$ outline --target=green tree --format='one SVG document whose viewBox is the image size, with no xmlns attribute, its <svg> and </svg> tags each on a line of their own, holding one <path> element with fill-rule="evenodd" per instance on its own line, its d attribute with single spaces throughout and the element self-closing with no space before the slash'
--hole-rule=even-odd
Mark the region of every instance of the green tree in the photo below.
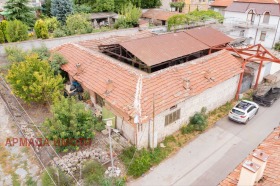
<svg viewBox="0 0 280 186">
<path fill-rule="evenodd" d="M 58 21 L 62 22 L 64 24 L 66 20 L 66 17 L 73 12 L 73 5 L 71 0 L 52 0 L 51 3 L 51 14 L 56 17 Z"/>
<path fill-rule="evenodd" d="M 19 20 L 31 27 L 34 25 L 35 15 L 35 11 L 31 9 L 28 5 L 29 0 L 9 0 L 5 3 L 4 8 L 4 12 L 0 13 L 5 16 L 6 20 L 10 21 L 13 20 Z"/>
<path fill-rule="evenodd" d="M 5 43 L 5 38 L 4 34 L 2 30 L 0 30 L 0 43 L 2 43 L 0 44 Z"/>
<path fill-rule="evenodd" d="M 93 9 L 97 12 L 109 12 L 114 10 L 114 0 L 96 0 L 96 3 L 94 5 L 95 8 Z"/>
<path fill-rule="evenodd" d="M 91 23 L 88 21 L 89 17 L 85 14 L 73 14 L 75 15 L 70 15 L 67 17 L 66 24 L 67 29 L 70 34 L 70 35 L 77 34 L 81 34 L 88 33 L 92 32 L 93 29 Z"/>
<path fill-rule="evenodd" d="M 5 20 L 2 20 L 0 23 L 0 30 L 3 32 L 5 41 L 7 41 L 6 34 L 7 36 L 7 23 L 9 23 Z"/>
<path fill-rule="evenodd" d="M 28 39 L 28 26 L 24 24 L 24 23 L 18 20 L 13 20 L 15 21 L 8 21 L 6 29 L 6 37 L 8 42 L 10 42 L 23 41 Z"/>
<path fill-rule="evenodd" d="M 5 52 L 7 56 L 7 60 L 11 63 L 17 62 L 21 62 L 24 61 L 27 55 L 27 53 L 20 48 L 15 46 L 16 47 L 11 46 L 7 46 L 6 48 L 5 46 Z"/>
<path fill-rule="evenodd" d="M 34 28 L 37 38 L 47 39 L 49 37 L 48 35 L 48 31 L 47 24 L 41 19 L 40 19 L 36 21 Z"/>
<path fill-rule="evenodd" d="M 161 5 L 161 0 L 141 0 L 141 8 L 147 9 L 148 8 L 154 8 L 162 6 Z"/>
<path fill-rule="evenodd" d="M 14 94 L 22 99 L 26 102 L 30 103 L 31 102 L 49 102 L 55 100 L 60 94 L 63 87 L 63 79 L 60 75 L 56 76 L 55 75 L 48 62 L 39 59 L 37 54 L 31 54 L 30 56 L 26 57 L 25 61 L 17 63 L 13 63 L 13 64 L 8 72 L 7 79 L 10 84 L 11 84 L 12 90 Z"/>
<path fill-rule="evenodd" d="M 45 1 L 42 5 L 42 13 L 47 16 L 50 17 L 51 17 L 51 0 L 45 0 Z"/>
<path fill-rule="evenodd" d="M 173 8 L 173 7 L 177 10 L 175 11 L 179 10 L 179 12 L 182 12 L 182 10 L 184 7 L 185 6 L 185 2 L 181 1 L 177 1 L 179 2 L 172 2 L 170 3 L 170 7 Z"/>
<path fill-rule="evenodd" d="M 92 13 L 93 12 L 92 7 L 86 4 L 78 5 L 80 4 L 75 4 L 74 7 L 74 13 Z"/>
<path fill-rule="evenodd" d="M 122 28 L 133 27 L 137 25 L 138 23 L 138 21 L 142 13 L 141 14 L 141 9 L 136 7 L 136 6 L 131 3 L 129 3 L 121 9 L 119 18 L 116 23 L 115 26 L 117 28 Z"/>
<path fill-rule="evenodd" d="M 67 61 L 62 55 L 58 53 L 54 53 L 51 58 L 50 61 L 51 68 L 53 69 L 55 74 L 59 74 L 60 72 L 61 65 L 66 64 L 67 62 Z"/>
<path fill-rule="evenodd" d="M 81 139 L 79 138 L 88 139 L 93 139 L 94 136 L 93 129 L 97 121 L 93 116 L 91 110 L 87 110 L 84 104 L 75 100 L 72 96 L 71 98 L 67 98 L 61 97 L 60 101 L 55 102 L 51 109 L 53 117 L 46 120 L 43 124 L 46 130 L 45 131 L 46 136 L 51 140 L 70 139 Z M 71 149 L 79 149 L 78 145 L 73 144 L 70 146 L 60 146 L 56 149 L 59 151 L 63 151 L 65 152 Z"/>
</svg>

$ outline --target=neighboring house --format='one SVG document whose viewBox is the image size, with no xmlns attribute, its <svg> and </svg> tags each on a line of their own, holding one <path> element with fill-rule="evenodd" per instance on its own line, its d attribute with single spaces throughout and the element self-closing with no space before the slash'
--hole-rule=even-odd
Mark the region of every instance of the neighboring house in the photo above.
<svg viewBox="0 0 280 186">
<path fill-rule="evenodd" d="M 90 18 L 92 23 L 94 27 L 107 26 L 111 26 L 118 18 L 118 14 L 117 14 L 113 12 L 102 12 L 98 13 L 94 13 L 90 14 Z"/>
<path fill-rule="evenodd" d="M 208 10 L 209 6 L 209 0 L 184 0 L 185 2 L 185 7 L 183 8 L 183 12 L 186 13 L 197 10 Z"/>
<path fill-rule="evenodd" d="M 238 184 L 241 185 L 253 186 L 254 185 L 268 185 L 273 186 L 280 185 L 280 128 L 279 126 L 247 157 L 245 161 L 238 165 L 219 185 L 222 186 L 234 186 Z"/>
<path fill-rule="evenodd" d="M 242 0 L 238 1 L 235 1 L 225 9 L 224 20 L 224 25 L 232 28 L 231 33 L 230 31 L 230 36 L 237 38 L 238 37 L 244 37 L 247 39 L 246 42 L 248 44 L 256 44 L 261 43 L 265 47 L 269 48 L 273 48 L 274 44 L 279 41 L 280 31 L 279 23 L 280 17 L 280 4 L 276 4 L 273 0 L 269 1 L 253 0 Z"/>
<path fill-rule="evenodd" d="M 185 5 L 182 11 L 183 13 L 187 13 L 196 10 L 207 10 L 209 7 L 209 0 L 162 0 L 162 6 L 160 8 L 164 10 L 173 11 L 170 6 L 170 3 L 173 2 L 181 1 L 185 2 Z"/>
<path fill-rule="evenodd" d="M 141 17 L 144 19 L 148 20 L 151 24 L 158 25 L 166 25 L 167 23 L 168 18 L 172 17 L 172 16 L 180 13 L 176 12 L 172 12 L 159 9 L 149 9 L 146 11 L 144 11 Z"/>
<path fill-rule="evenodd" d="M 67 72 L 71 80 L 77 80 L 91 96 L 95 109 L 110 112 L 113 119 L 113 126 L 119 130 L 121 134 L 138 147 L 144 147 L 153 146 L 152 141 L 156 144 L 161 141 L 167 136 L 177 131 L 190 120 L 188 118 L 205 106 L 209 112 L 234 98 L 241 73 L 241 61 L 225 50 L 212 50 L 213 54 L 209 54 L 210 47 L 223 46 L 233 40 L 223 34 L 211 28 L 204 27 L 189 30 L 182 32 L 154 35 L 149 32 L 144 31 L 132 36 L 114 37 L 98 40 L 93 40 L 63 45 L 53 50 L 60 53 L 67 59 L 68 63 L 62 66 L 63 70 Z"/>
<path fill-rule="evenodd" d="M 223 16 L 224 14 L 225 8 L 226 8 L 234 1 L 232 0 L 216 0 L 210 4 L 210 9 L 211 9 L 222 14 Z"/>
</svg>

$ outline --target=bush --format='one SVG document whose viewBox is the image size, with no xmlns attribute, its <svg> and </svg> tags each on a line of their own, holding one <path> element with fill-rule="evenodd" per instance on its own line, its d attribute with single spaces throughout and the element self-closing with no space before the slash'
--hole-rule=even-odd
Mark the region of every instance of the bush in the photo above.
<svg viewBox="0 0 280 186">
<path fill-rule="evenodd" d="M 67 35 L 65 31 L 66 30 L 60 29 L 62 28 L 58 28 L 54 30 L 53 35 L 55 38 L 62 37 L 68 36 Z"/>
<path fill-rule="evenodd" d="M 138 22 L 139 19 L 142 13 L 141 14 L 141 9 L 140 9 L 135 6 L 130 2 L 131 3 L 129 3 L 121 9 L 119 18 L 116 22 L 115 28 L 124 28 L 133 27 L 137 26 Z"/>
<path fill-rule="evenodd" d="M 88 139 L 93 139 L 94 136 L 93 129 L 97 122 L 96 118 L 93 117 L 91 110 L 86 110 L 84 104 L 76 101 L 73 97 L 67 98 L 61 97 L 61 99 L 53 104 L 51 110 L 53 117 L 46 120 L 43 124 L 46 130 L 45 131 L 46 136 L 51 140 L 68 139 L 77 139 L 81 138 Z M 78 150 L 79 146 L 76 144 L 70 144 L 67 146 L 61 146 L 57 147 L 57 150 L 66 152 L 71 149 Z"/>
<path fill-rule="evenodd" d="M 2 43 L 0 44 L 5 43 L 5 38 L 4 34 L 2 30 L 0 30 L 0 43 Z"/>
<path fill-rule="evenodd" d="M 37 48 L 33 48 L 31 51 L 31 53 L 35 53 L 38 54 L 38 58 L 42 60 L 48 60 L 50 56 L 50 52 L 46 46 L 45 45 L 41 45 L 43 46 Z"/>
<path fill-rule="evenodd" d="M 7 36 L 6 34 L 7 40 L 8 42 L 12 42 L 23 41 L 28 39 L 28 26 L 21 22 L 22 21 L 15 20 L 13 21 L 8 21 L 6 30 L 7 32 Z"/>
<path fill-rule="evenodd" d="M 93 11 L 91 7 L 85 4 L 80 5 L 76 4 L 75 6 L 74 4 L 74 13 L 92 13 Z"/>
<path fill-rule="evenodd" d="M 60 54 L 58 53 L 54 53 L 51 58 L 50 63 L 51 68 L 53 69 L 55 74 L 59 74 L 60 72 L 61 65 L 66 64 L 67 62 L 65 58 Z"/>
<path fill-rule="evenodd" d="M 48 32 L 53 33 L 55 29 L 57 29 L 60 25 L 60 24 L 56 17 L 50 17 L 52 18 L 48 18 L 44 20 L 45 23 L 47 27 L 48 31 Z"/>
<path fill-rule="evenodd" d="M 83 166 L 82 173 L 85 185 L 91 186 L 92 185 L 101 185 L 104 179 L 105 168 L 99 163 L 95 161 L 89 161 Z"/>
<path fill-rule="evenodd" d="M 104 123 L 103 122 L 99 122 L 95 125 L 94 129 L 99 132 L 100 132 L 106 128 Z"/>
<path fill-rule="evenodd" d="M 128 173 L 129 175 L 133 175 L 134 177 L 138 177 L 142 175 L 149 170 L 152 165 L 151 162 L 151 158 L 149 152 L 145 149 L 141 149 L 143 150 L 138 151 L 137 155 L 134 158 L 130 166 L 129 165 Z"/>
<path fill-rule="evenodd" d="M 5 52 L 7 56 L 8 61 L 12 63 L 15 62 L 20 62 L 24 61 L 27 55 L 27 53 L 21 49 L 17 47 L 7 46 L 9 47 L 5 47 Z"/>
<path fill-rule="evenodd" d="M 88 15 L 84 14 L 75 14 L 67 17 L 66 24 L 67 30 L 69 31 L 70 35 L 77 34 L 83 34 L 92 32 L 93 29 L 91 24 L 88 20 Z"/>
<path fill-rule="evenodd" d="M 55 76 L 53 71 L 47 61 L 41 60 L 39 59 L 37 54 L 33 54 L 27 57 L 26 57 L 25 61 L 17 63 L 13 63 L 8 73 L 7 78 L 8 81 L 11 85 L 13 93 L 28 103 L 33 102 L 41 102 L 43 103 L 52 101 L 56 99 L 60 94 L 63 87 L 63 78 L 59 75 Z"/>
<path fill-rule="evenodd" d="M 53 181 L 55 182 L 57 186 L 58 185 L 63 185 L 65 186 L 72 185 L 74 184 L 72 178 L 66 174 L 62 171 L 52 167 L 47 168 L 47 169 L 51 176 L 53 178 L 51 179 L 48 174 L 47 171 L 44 171 L 41 176 L 42 184 L 42 186 L 54 186 L 54 184 Z M 58 176 L 59 174 L 59 178 Z M 59 183 L 58 181 L 59 179 Z"/>
<path fill-rule="evenodd" d="M 280 51 L 280 42 L 276 42 L 278 43 L 275 43 L 274 49 L 278 51 Z"/>
<path fill-rule="evenodd" d="M 3 33 L 5 41 L 7 41 L 6 34 L 7 36 L 7 21 L 6 20 L 2 20 L 0 23 L 0 29 Z"/>
<path fill-rule="evenodd" d="M 49 37 L 48 34 L 48 29 L 46 23 L 41 19 L 40 19 L 36 21 L 34 28 L 37 38 L 47 39 Z"/>
</svg>

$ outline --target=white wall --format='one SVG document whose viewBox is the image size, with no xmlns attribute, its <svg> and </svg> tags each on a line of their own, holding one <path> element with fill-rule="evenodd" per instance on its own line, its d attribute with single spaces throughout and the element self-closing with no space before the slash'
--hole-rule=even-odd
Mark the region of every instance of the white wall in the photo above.
<svg viewBox="0 0 280 186">
<path fill-rule="evenodd" d="M 162 5 L 161 6 L 160 8 L 165 10 L 170 11 L 171 10 L 170 3 L 173 1 L 169 0 L 161 0 Z"/>
<path fill-rule="evenodd" d="M 247 38 L 251 38 L 249 44 L 256 44 L 260 43 L 267 48 L 272 48 L 274 44 L 273 45 L 274 38 L 276 43 L 277 42 L 279 41 L 280 31 L 280 29 L 278 25 L 276 37 L 275 35 L 276 31 L 276 29 L 279 19 L 279 17 L 275 16 L 270 16 L 269 23 L 267 24 L 263 23 L 263 15 L 255 15 L 255 19 L 253 25 L 248 24 L 246 28 L 237 28 L 233 26 L 244 24 L 242 25 L 246 26 L 247 17 L 247 13 L 234 12 L 230 12 L 226 11 L 225 12 L 224 18 L 225 16 L 224 25 L 228 26 L 233 28 L 230 34 L 230 35 L 234 37 L 238 37 L 240 36 L 240 32 L 241 30 L 245 30 L 245 37 Z M 265 41 L 260 41 L 260 36 L 262 31 L 266 31 L 266 36 Z M 267 29 L 267 27 L 271 28 L 272 27 L 275 29 Z"/>
<path fill-rule="evenodd" d="M 206 107 L 208 112 L 220 106 L 233 99 L 236 93 L 239 79 L 239 75 L 238 75 L 218 85 L 207 90 L 196 96 L 190 98 L 178 104 L 177 103 L 177 108 L 170 111 L 169 109 L 156 116 L 155 121 L 155 132 L 158 138 L 158 142 L 162 141 L 165 137 L 172 134 L 180 129 L 183 125 L 189 121 L 189 117 L 193 115 L 196 112 L 200 111 L 202 107 Z M 139 146 L 144 147 L 148 147 L 149 132 L 151 136 L 152 126 L 152 121 L 143 125 L 143 131 L 138 131 L 138 136 Z M 165 125 L 165 116 L 175 111 L 180 108 L 181 110 L 181 115 L 180 119 L 166 126 Z M 149 129 L 150 126 L 150 131 Z"/>
</svg>

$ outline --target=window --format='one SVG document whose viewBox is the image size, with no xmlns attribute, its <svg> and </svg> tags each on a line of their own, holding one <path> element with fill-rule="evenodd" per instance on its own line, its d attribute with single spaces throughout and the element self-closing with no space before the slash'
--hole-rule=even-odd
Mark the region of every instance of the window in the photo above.
<svg viewBox="0 0 280 186">
<path fill-rule="evenodd" d="M 267 23 L 268 25 L 270 17 L 270 16 L 269 12 L 267 12 L 264 14 L 263 23 Z"/>
<path fill-rule="evenodd" d="M 266 32 L 264 31 L 262 31 L 260 37 L 260 41 L 265 41 L 266 36 Z"/>
<path fill-rule="evenodd" d="M 239 35 L 240 37 L 244 37 L 245 35 L 245 30 L 241 30 Z"/>
<path fill-rule="evenodd" d="M 172 113 L 165 116 L 165 126 L 166 126 L 174 122 L 179 119 L 180 119 L 180 109 L 176 110 L 178 111 L 175 111 Z"/>
<path fill-rule="evenodd" d="M 100 95 L 96 94 L 95 93 L 96 97 L 95 95 L 96 100 L 96 104 L 102 107 L 104 106 L 104 101 L 102 97 Z"/>
<path fill-rule="evenodd" d="M 248 22 L 253 23 L 255 18 L 255 14 L 254 14 L 253 10 L 250 10 L 248 13 L 247 17 L 247 21 L 250 21 Z"/>
</svg>

